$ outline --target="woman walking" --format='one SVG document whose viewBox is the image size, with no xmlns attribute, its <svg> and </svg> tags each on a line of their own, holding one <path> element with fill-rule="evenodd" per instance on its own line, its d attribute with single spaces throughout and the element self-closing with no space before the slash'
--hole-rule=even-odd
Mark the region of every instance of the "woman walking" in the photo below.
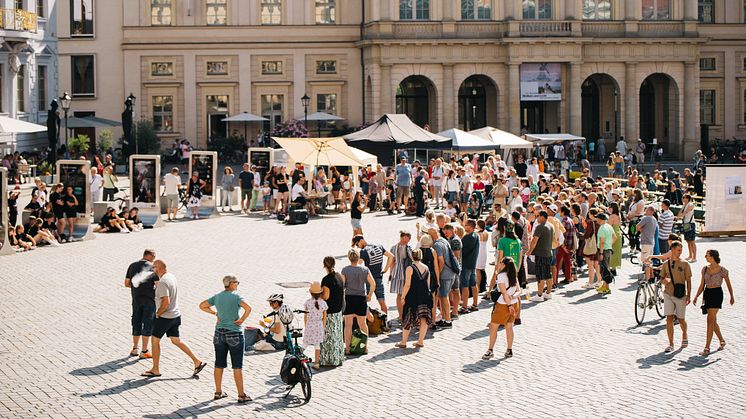
<svg viewBox="0 0 746 419">
<path fill-rule="evenodd" d="M 691 263 L 696 263 L 696 258 L 697 250 L 695 241 L 696 237 L 696 225 L 694 221 L 694 211 L 695 207 L 690 194 L 685 194 L 683 197 L 683 207 L 676 218 L 682 219 L 683 223 L 682 229 L 683 227 L 684 238 L 687 244 L 689 256 L 685 259 Z"/>
<path fill-rule="evenodd" d="M 703 310 L 706 310 L 707 318 L 706 344 L 704 350 L 700 352 L 700 356 L 708 356 L 710 353 L 710 346 L 714 332 L 720 342 L 719 350 L 723 350 L 726 343 L 721 333 L 719 325 L 717 322 L 717 312 L 722 308 L 723 294 L 722 284 L 725 280 L 730 296 L 730 304 L 733 305 L 735 301 L 731 284 L 728 270 L 720 265 L 720 256 L 717 250 L 711 249 L 706 252 L 705 258 L 709 265 L 703 268 L 701 283 L 692 303 L 696 307 L 698 297 L 703 293 Z"/>
<path fill-rule="evenodd" d="M 477 221 L 477 234 L 479 238 L 479 244 L 478 255 L 476 265 L 476 271 L 477 283 L 480 294 L 486 291 L 486 270 L 488 249 L 487 245 L 489 241 L 489 234 L 486 230 L 486 225 L 485 221 L 481 219 Z"/>
<path fill-rule="evenodd" d="M 390 287 L 390 292 L 397 294 L 397 309 L 399 316 L 398 321 L 402 323 L 403 304 L 402 293 L 405 281 L 406 269 L 411 263 L 412 259 L 412 248 L 408 245 L 412 235 L 407 231 L 400 231 L 400 241 L 390 249 L 395 258 L 389 260 L 389 266 L 384 270 L 391 272 L 389 277 Z"/>
<path fill-rule="evenodd" d="M 218 400 L 228 396 L 222 389 L 222 379 L 224 370 L 227 366 L 227 357 L 230 352 L 231 364 L 238 395 L 238 403 L 244 403 L 252 399 L 245 393 L 242 372 L 244 348 L 244 336 L 242 330 L 242 324 L 249 316 L 252 309 L 242 296 L 237 293 L 237 288 L 240 282 L 234 275 L 228 275 L 223 278 L 224 291 L 219 293 L 200 303 L 199 308 L 203 311 L 217 317 L 213 341 L 215 352 L 215 365 L 214 372 L 215 388 L 214 399 Z M 242 307 L 244 311 L 239 318 L 239 311 Z"/>
<path fill-rule="evenodd" d="M 404 308 L 402 338 L 401 342 L 394 346 L 403 349 L 407 347 L 407 341 L 412 327 L 419 324 L 419 332 L 418 339 L 414 346 L 420 348 L 424 347 L 424 340 L 429 325 L 433 323 L 432 311 L 433 305 L 433 300 L 430 293 L 430 272 L 428 267 L 422 262 L 423 254 L 422 249 L 417 249 L 412 252 L 413 263 L 406 270 L 405 282 L 402 294 L 405 301 Z"/>
<path fill-rule="evenodd" d="M 344 285 L 342 276 L 335 271 L 335 259 L 331 256 L 326 256 L 323 261 L 323 265 L 327 275 L 323 277 L 321 284 L 322 290 L 322 298 L 326 301 L 327 307 L 327 317 L 324 332 L 324 339 L 321 343 L 320 347 L 321 351 L 319 361 L 321 366 L 341 366 L 344 360 L 344 354 L 345 350 L 343 328 L 343 313 L 345 306 Z"/>
<path fill-rule="evenodd" d="M 608 222 L 612 227 L 616 236 L 620 238 L 613 242 L 612 250 L 613 252 L 609 263 L 609 267 L 616 276 L 616 270 L 621 268 L 622 262 L 621 218 L 619 206 L 618 202 L 611 202 L 609 207 L 610 211 L 609 221 Z"/>
<path fill-rule="evenodd" d="M 222 211 L 225 211 L 226 204 L 232 213 L 232 204 L 231 199 L 233 194 L 235 181 L 235 176 L 231 167 L 226 166 L 224 170 L 224 174 L 222 175 L 221 182 L 222 189 L 221 194 L 221 201 Z"/>
<path fill-rule="evenodd" d="M 489 348 L 482 358 L 485 360 L 491 359 L 494 355 L 494 347 L 499 326 L 503 325 L 505 329 L 507 347 L 504 357 L 508 358 L 513 356 L 512 347 L 514 337 L 513 330 L 513 324 L 518 310 L 519 298 L 521 293 L 521 289 L 518 283 L 516 267 L 514 260 L 508 256 L 500 260 L 496 269 L 500 272 L 497 276 L 497 282 L 495 294 L 499 293 L 499 297 L 495 301 L 489 325 Z"/>
</svg>

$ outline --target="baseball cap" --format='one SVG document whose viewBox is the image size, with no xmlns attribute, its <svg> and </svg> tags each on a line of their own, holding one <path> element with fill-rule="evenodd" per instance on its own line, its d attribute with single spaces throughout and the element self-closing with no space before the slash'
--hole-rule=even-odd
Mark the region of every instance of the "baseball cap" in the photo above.
<svg viewBox="0 0 746 419">
<path fill-rule="evenodd" d="M 558 211 L 558 207 L 554 204 L 552 204 L 548 206 L 548 209 L 555 213 L 559 212 Z"/>
<path fill-rule="evenodd" d="M 604 213 L 600 213 L 595 217 L 597 218 L 604 221 L 608 220 L 608 216 Z"/>
<path fill-rule="evenodd" d="M 621 196 L 621 192 L 617 189 L 614 189 L 611 191 L 612 195 L 616 195 Z"/>
</svg>

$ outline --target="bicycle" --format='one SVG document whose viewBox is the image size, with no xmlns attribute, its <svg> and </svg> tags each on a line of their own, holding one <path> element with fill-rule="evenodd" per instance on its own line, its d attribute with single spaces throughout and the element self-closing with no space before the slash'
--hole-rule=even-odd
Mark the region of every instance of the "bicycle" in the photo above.
<svg viewBox="0 0 746 419">
<path fill-rule="evenodd" d="M 286 352 L 280 370 L 280 376 L 284 383 L 288 385 L 288 391 L 284 398 L 287 398 L 296 385 L 300 383 L 305 401 L 308 402 L 311 398 L 312 393 L 311 386 L 312 375 L 311 364 L 311 359 L 304 354 L 303 349 L 298 343 L 298 338 L 303 336 L 301 329 L 292 326 L 294 318 L 293 313 L 306 315 L 307 311 L 301 310 L 291 310 L 285 305 L 280 310 L 280 312 L 274 312 L 270 315 L 279 316 L 280 321 L 285 325 L 286 331 L 285 341 L 286 347 Z"/>
<path fill-rule="evenodd" d="M 643 263 L 643 278 L 638 281 L 638 287 L 635 299 L 635 318 L 638 325 L 643 323 L 647 309 L 654 307 L 660 319 L 664 318 L 663 299 L 663 288 L 658 267 L 662 263 L 658 260 L 654 258 L 651 264 Z M 648 279 L 645 275 L 645 269 L 649 267 L 653 270 L 653 278 Z"/>
</svg>

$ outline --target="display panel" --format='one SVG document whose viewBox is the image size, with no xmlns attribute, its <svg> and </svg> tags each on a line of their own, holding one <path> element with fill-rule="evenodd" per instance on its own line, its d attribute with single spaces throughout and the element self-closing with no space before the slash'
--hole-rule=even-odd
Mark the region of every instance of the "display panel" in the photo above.
<svg viewBox="0 0 746 419">
<path fill-rule="evenodd" d="M 561 73 L 562 67 L 560 63 L 529 63 L 520 65 L 520 75 L 521 97 L 521 101 L 561 101 Z"/>
<path fill-rule="evenodd" d="M 134 203 L 142 203 L 155 204 L 157 195 L 156 186 L 157 184 L 156 161 L 152 159 L 143 159 L 133 158 L 133 179 L 134 183 L 132 187 L 132 199 Z"/>
<path fill-rule="evenodd" d="M 73 192 L 78 201 L 77 212 L 79 214 L 87 214 L 87 205 L 86 194 L 88 186 L 86 169 L 89 166 L 81 164 L 60 163 L 59 169 L 60 182 L 64 184 L 66 189 L 68 185 L 73 187 Z"/>
<path fill-rule="evenodd" d="M 206 183 L 203 189 L 204 195 L 210 196 L 214 196 L 213 185 L 213 181 L 212 177 L 214 172 L 213 159 L 213 155 L 192 155 L 192 162 L 191 169 L 192 173 L 198 172 L 198 177 Z"/>
<path fill-rule="evenodd" d="M 271 164 L 271 152 L 267 151 L 251 150 L 250 155 L 250 165 L 256 166 L 257 170 L 261 175 L 262 179 L 266 176 Z"/>
</svg>

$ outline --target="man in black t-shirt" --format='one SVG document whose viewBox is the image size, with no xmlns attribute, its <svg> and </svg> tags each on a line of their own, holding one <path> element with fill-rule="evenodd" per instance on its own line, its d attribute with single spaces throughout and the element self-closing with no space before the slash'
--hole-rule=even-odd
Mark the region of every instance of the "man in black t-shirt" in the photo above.
<svg viewBox="0 0 746 419">
<path fill-rule="evenodd" d="M 383 267 L 389 266 L 389 261 L 394 259 L 394 255 L 388 251 L 382 245 L 367 243 L 362 235 L 356 235 L 352 240 L 352 246 L 361 249 L 360 256 L 369 270 L 376 284 L 374 292 L 379 303 L 382 312 L 387 313 L 387 306 L 385 300 L 385 292 L 383 282 L 383 276 L 387 270 Z M 384 256 L 388 259 L 384 265 Z"/>
<path fill-rule="evenodd" d="M 244 162 L 242 169 L 238 176 L 240 189 L 241 189 L 241 205 L 242 211 L 248 213 L 250 210 L 250 204 L 252 196 L 252 192 L 254 181 L 254 174 L 249 169 L 249 164 Z"/>
<path fill-rule="evenodd" d="M 152 358 L 148 349 L 150 337 L 153 327 L 153 323 L 155 316 L 155 283 L 159 278 L 152 272 L 152 263 L 155 258 L 155 251 L 150 249 L 145 249 L 142 259 L 131 264 L 128 268 L 124 282 L 125 287 L 131 288 L 132 300 L 132 333 L 133 347 L 129 356 L 139 356 L 140 359 Z M 139 342 L 142 337 L 142 351 L 138 353 L 139 347 Z"/>
</svg>

